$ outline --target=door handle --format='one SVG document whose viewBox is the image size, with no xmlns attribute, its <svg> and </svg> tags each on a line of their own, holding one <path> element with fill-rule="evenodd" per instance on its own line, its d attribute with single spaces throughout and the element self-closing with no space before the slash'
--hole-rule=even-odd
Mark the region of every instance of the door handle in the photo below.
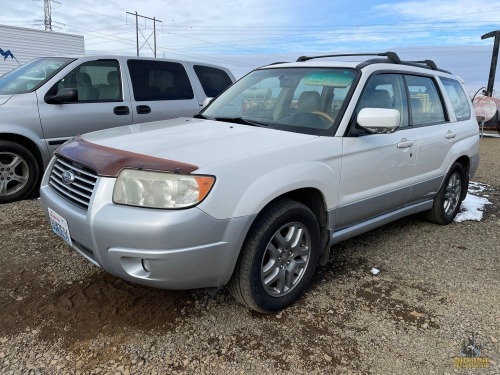
<svg viewBox="0 0 500 375">
<path fill-rule="evenodd" d="M 130 114 L 130 111 L 128 106 L 116 106 L 118 107 L 114 107 L 113 111 L 115 115 L 126 115 Z"/>
<path fill-rule="evenodd" d="M 397 144 L 397 148 L 408 148 L 413 146 L 414 142 L 405 138 L 404 138 Z"/>
<path fill-rule="evenodd" d="M 151 112 L 151 108 L 147 105 L 139 105 L 135 107 L 137 108 L 136 109 L 138 114 L 149 114 Z"/>
<path fill-rule="evenodd" d="M 455 133 L 456 132 L 448 131 L 445 136 L 446 139 L 451 139 L 455 138 L 457 134 Z"/>
</svg>

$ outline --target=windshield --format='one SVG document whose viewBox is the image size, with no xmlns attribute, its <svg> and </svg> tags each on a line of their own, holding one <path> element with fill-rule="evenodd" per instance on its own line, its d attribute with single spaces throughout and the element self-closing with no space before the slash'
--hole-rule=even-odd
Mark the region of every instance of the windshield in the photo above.
<svg viewBox="0 0 500 375">
<path fill-rule="evenodd" d="M 27 93 L 35 90 L 38 88 L 68 64 L 75 60 L 68 58 L 40 58 L 32 61 L 0 77 L 0 94 L 7 95 Z"/>
<path fill-rule="evenodd" d="M 357 70 L 340 68 L 320 68 L 303 67 L 299 68 L 272 68 L 253 71 L 241 79 L 223 93 L 200 113 L 202 117 L 223 121 L 231 121 L 256 126 L 264 126 L 276 129 L 302 133 L 324 135 L 333 134 L 331 130 L 337 126 L 345 106 L 346 99 L 349 95 L 357 74 Z"/>
</svg>

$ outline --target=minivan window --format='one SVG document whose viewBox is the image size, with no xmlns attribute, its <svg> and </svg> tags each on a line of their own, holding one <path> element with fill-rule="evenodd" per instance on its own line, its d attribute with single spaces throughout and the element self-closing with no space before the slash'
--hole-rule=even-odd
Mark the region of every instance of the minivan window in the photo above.
<svg viewBox="0 0 500 375">
<path fill-rule="evenodd" d="M 456 116 L 458 121 L 471 119 L 470 101 L 468 97 L 464 91 L 462 85 L 457 81 L 452 79 L 440 77 L 440 79 L 450 99 Z"/>
<path fill-rule="evenodd" d="M 74 60 L 70 58 L 42 58 L 36 59 L 0 77 L 0 94 L 7 95 L 27 93 L 36 90 L 63 68 Z"/>
<path fill-rule="evenodd" d="M 410 116 L 412 125 L 419 126 L 439 123 L 445 121 L 445 115 L 442 103 L 435 81 L 429 77 L 406 75 L 405 76 L 410 96 Z"/>
<path fill-rule="evenodd" d="M 207 97 L 216 97 L 223 91 L 232 84 L 232 82 L 229 76 L 225 71 L 220 69 L 207 66 L 197 65 L 192 66 L 198 78 Z"/>
<path fill-rule="evenodd" d="M 82 102 L 121 101 L 122 97 L 122 88 L 120 74 L 119 64 L 117 60 L 94 60 L 83 63 L 74 69 L 58 82 L 53 89 L 49 93 L 55 92 L 62 88 L 75 88 L 78 92 L 78 102 Z"/>
<path fill-rule="evenodd" d="M 173 62 L 136 60 L 132 59 L 127 62 L 129 69 L 132 83 L 134 98 L 137 101 L 181 100 L 194 99 L 194 94 L 190 81 L 186 71 L 182 64 Z"/>
</svg>

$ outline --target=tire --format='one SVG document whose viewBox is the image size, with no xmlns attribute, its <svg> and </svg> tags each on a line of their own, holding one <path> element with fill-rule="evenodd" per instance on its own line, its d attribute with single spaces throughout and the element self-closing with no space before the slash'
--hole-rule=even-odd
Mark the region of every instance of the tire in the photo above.
<svg viewBox="0 0 500 375">
<path fill-rule="evenodd" d="M 22 145 L 8 141 L 0 141 L 0 203 L 8 203 L 25 198 L 32 193 L 38 183 L 40 172 L 38 164 L 31 152 Z"/>
<path fill-rule="evenodd" d="M 238 262 L 229 285 L 229 290 L 236 300 L 249 308 L 259 312 L 267 313 L 281 310 L 295 301 L 305 290 L 313 277 L 321 249 L 320 230 L 316 217 L 308 207 L 298 202 L 286 199 L 280 199 L 268 207 L 258 216 L 247 237 Z"/>
<path fill-rule="evenodd" d="M 442 185 L 435 198 L 433 206 L 426 214 L 427 220 L 440 225 L 446 225 L 452 222 L 459 211 L 462 202 L 466 195 L 468 184 L 464 167 L 459 163 L 454 163 L 447 174 Z"/>
</svg>

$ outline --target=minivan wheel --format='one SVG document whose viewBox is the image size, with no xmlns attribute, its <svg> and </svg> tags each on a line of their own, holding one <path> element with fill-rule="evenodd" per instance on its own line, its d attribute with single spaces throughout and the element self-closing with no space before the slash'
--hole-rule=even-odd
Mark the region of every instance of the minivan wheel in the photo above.
<svg viewBox="0 0 500 375">
<path fill-rule="evenodd" d="M 463 198 L 467 189 L 467 184 L 465 172 L 461 163 L 454 163 L 446 176 L 442 186 L 441 187 L 436 196 L 432 209 L 427 212 L 427 219 L 432 222 L 443 225 L 451 223 L 459 211 Z"/>
<path fill-rule="evenodd" d="M 39 169 L 38 164 L 32 154 L 24 147 L 16 143 L 8 141 L 0 141 L 0 203 L 7 203 L 24 198 L 30 194 L 34 189 L 38 180 L 39 174 Z"/>
<path fill-rule="evenodd" d="M 318 261 L 321 245 L 319 224 L 315 216 L 308 207 L 298 202 L 286 199 L 280 199 L 268 207 L 261 213 L 250 231 L 243 248 L 241 256 L 229 285 L 230 292 L 239 302 L 254 310 L 261 312 L 272 312 L 285 308 L 296 300 L 304 291 L 310 283 Z"/>
</svg>

